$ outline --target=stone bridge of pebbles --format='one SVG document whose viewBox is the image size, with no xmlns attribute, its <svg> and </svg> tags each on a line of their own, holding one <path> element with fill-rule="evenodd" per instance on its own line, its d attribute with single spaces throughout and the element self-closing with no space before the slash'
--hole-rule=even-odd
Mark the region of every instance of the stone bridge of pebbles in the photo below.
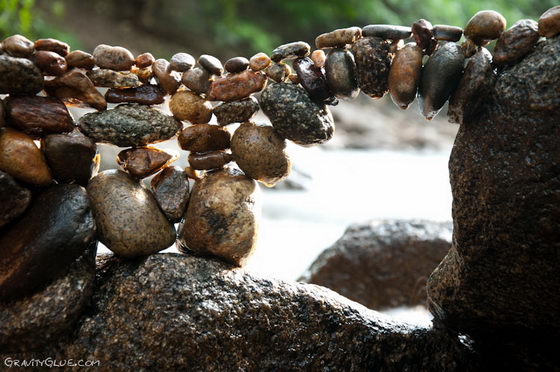
<svg viewBox="0 0 560 372">
<path fill-rule="evenodd" d="M 538 23 L 523 19 L 506 30 L 506 19 L 492 10 L 476 13 L 464 29 L 465 43 L 457 44 L 464 30 L 419 20 L 411 28 L 383 25 L 337 30 L 317 37 L 315 52 L 303 41 L 279 46 L 269 57 L 261 52 L 248 60 L 238 56 L 223 64 L 207 54 L 197 60 L 185 53 L 176 54 L 169 62 L 146 53 L 134 58 L 125 48 L 99 45 L 91 55 L 49 38 L 32 42 L 17 34 L 3 40 L 0 58 L 0 94 L 9 94 L 0 107 L 0 355 L 3 360 L 99 360 L 101 370 L 341 370 L 556 370 L 560 366 L 555 344 L 560 328 L 560 151 L 560 6 L 545 12 Z M 428 281 L 428 300 L 435 327 L 421 328 L 397 323 L 321 287 L 265 279 L 239 269 L 253 249 L 258 225 L 258 182 L 272 186 L 289 173 L 290 161 L 284 150 L 286 139 L 301 145 L 319 144 L 331 138 L 335 127 L 326 105 L 357 95 L 360 90 L 374 98 L 389 92 L 397 105 L 405 109 L 418 95 L 424 117 L 431 119 L 449 99 L 449 119 L 461 125 L 449 163 L 453 195 L 454 245 Z M 126 147 L 117 157 L 122 170 L 97 173 L 97 142 Z M 172 167 L 173 156 L 148 145 L 177 135 L 181 148 L 190 152 L 188 169 Z M 65 105 L 87 106 L 99 110 L 82 116 L 76 126 Z M 181 250 L 192 254 L 153 254 L 173 244 L 178 237 L 173 223 L 181 221 L 178 238 Z M 256 125 L 250 120 L 260 106 L 273 125 Z M 117 255 L 95 259 L 98 239 Z M 171 117 L 150 106 L 163 103 L 168 93 Z M 493 56 L 483 45 L 498 38 Z M 139 180 L 156 173 L 148 190 Z M 232 137 L 225 126 L 242 122 Z M 413 37 L 416 42 L 403 45 L 402 40 Z M 123 104 L 107 110 L 107 102 Z M 109 87 L 103 96 L 95 87 Z M 214 114 L 218 124 L 208 124 Z M 258 101 L 251 95 L 261 91 Z"/>
</svg>

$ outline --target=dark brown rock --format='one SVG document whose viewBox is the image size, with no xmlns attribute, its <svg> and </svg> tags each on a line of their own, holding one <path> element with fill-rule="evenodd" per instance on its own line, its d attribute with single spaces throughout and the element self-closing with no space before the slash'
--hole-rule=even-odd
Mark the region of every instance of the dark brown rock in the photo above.
<svg viewBox="0 0 560 372">
<path fill-rule="evenodd" d="M 249 67 L 254 71 L 260 71 L 268 67 L 271 63 L 271 59 L 264 53 L 260 52 L 251 57 L 249 61 Z"/>
<path fill-rule="evenodd" d="M 2 49 L 10 55 L 14 57 L 22 58 L 29 57 L 33 54 L 35 50 L 33 41 L 32 42 L 24 36 L 17 34 L 5 38 L 2 42 Z"/>
<path fill-rule="evenodd" d="M 263 111 L 268 117 L 279 135 L 296 143 L 302 145 L 321 144 L 331 139 L 334 132 L 334 123 L 331 113 L 325 105 L 312 101 L 308 94 L 303 88 L 293 84 L 279 83 L 271 85 L 264 90 L 259 99 L 260 105 Z"/>
<path fill-rule="evenodd" d="M 189 89 L 194 92 L 198 94 L 206 94 L 210 88 L 211 80 L 210 81 L 211 75 L 207 71 L 198 67 L 192 69 L 185 72 L 182 77 L 182 83 Z"/>
<path fill-rule="evenodd" d="M 310 54 L 310 45 L 303 41 L 299 41 L 285 44 L 279 46 L 273 50 L 270 57 L 273 62 L 279 62 L 285 59 L 292 59 L 306 57 Z"/>
<path fill-rule="evenodd" d="M 392 56 L 390 53 L 390 44 L 386 41 L 382 39 L 373 37 L 368 37 L 360 40 L 353 45 L 351 49 L 355 59 L 356 65 L 356 72 L 358 80 L 358 86 L 364 93 L 373 98 L 381 98 L 388 90 L 388 79 L 391 66 Z"/>
<path fill-rule="evenodd" d="M 28 96 L 26 97 L 11 97 L 6 101 L 7 117 L 9 124 L 17 128 L 21 131 L 33 137 L 40 137 L 48 134 L 70 132 L 75 128 L 73 119 L 62 101 L 53 97 Z"/>
<path fill-rule="evenodd" d="M 408 105 L 414 101 L 417 91 L 420 79 L 421 78 L 423 53 L 421 48 L 414 43 L 408 43 L 396 52 L 390 68 L 388 80 L 388 89 L 393 101 L 399 108 L 404 109 L 408 108 Z"/>
<path fill-rule="evenodd" d="M 41 71 L 44 75 L 55 76 L 59 76 L 63 74 L 67 71 L 67 63 L 65 58 L 54 52 L 46 51 L 38 51 L 33 55 L 33 60 L 35 64 Z"/>
<path fill-rule="evenodd" d="M 190 194 L 190 187 L 187 174 L 180 168 L 175 166 L 171 166 L 165 168 L 152 179 L 151 184 L 151 189 L 160 208 L 169 220 L 175 223 L 180 221 L 185 212 Z"/>
<path fill-rule="evenodd" d="M 350 27 L 348 28 L 339 29 L 326 33 L 324 33 L 316 37 L 315 42 L 317 49 L 330 48 L 334 48 L 343 47 L 347 44 L 352 44 L 362 37 L 362 30 L 358 27 Z"/>
<path fill-rule="evenodd" d="M 412 32 L 410 27 L 390 25 L 384 24 L 375 24 L 371 25 L 368 25 L 362 28 L 362 37 L 375 37 L 383 39 L 395 40 L 406 39 L 410 37 Z"/>
<path fill-rule="evenodd" d="M 154 57 L 151 53 L 147 52 L 139 55 L 135 58 L 135 64 L 137 67 L 141 69 L 149 67 L 155 62 L 155 58 Z"/>
<path fill-rule="evenodd" d="M 145 105 L 156 105 L 164 102 L 165 92 L 163 89 L 158 86 L 152 85 L 142 85 L 141 87 L 135 88 L 120 89 L 112 88 L 105 93 L 105 98 L 107 102 L 114 103 L 137 103 Z"/>
<path fill-rule="evenodd" d="M 190 70 L 194 66 L 196 62 L 193 56 L 187 53 L 177 53 L 171 57 L 169 68 L 174 71 L 183 72 Z"/>
<path fill-rule="evenodd" d="M 233 160 L 232 153 L 221 150 L 203 153 L 197 153 L 191 152 L 188 157 L 188 161 L 191 168 L 197 170 L 207 170 L 220 169 Z"/>
<path fill-rule="evenodd" d="M 305 88 L 311 98 L 323 103 L 332 103 L 336 100 L 329 89 L 326 78 L 322 71 L 322 69 L 316 66 L 311 58 L 306 57 L 294 60 L 293 65 L 299 79 L 299 83 Z"/>
<path fill-rule="evenodd" d="M 539 19 L 538 24 L 538 30 L 540 35 L 548 38 L 552 38 L 560 33 L 560 5 L 551 8 L 544 12 Z"/>
<path fill-rule="evenodd" d="M 117 155 L 117 164 L 125 171 L 135 178 L 140 179 L 145 178 L 156 173 L 169 164 L 177 159 L 177 157 L 156 148 L 150 147 L 139 147 L 123 150 Z"/>
<path fill-rule="evenodd" d="M 259 105 L 257 99 L 251 96 L 251 97 L 238 101 L 225 102 L 213 108 L 213 114 L 216 116 L 218 124 L 224 126 L 233 123 L 241 123 L 249 120 L 259 111 Z"/>
<path fill-rule="evenodd" d="M 286 145 L 286 141 L 276 133 L 273 127 L 246 122 L 241 125 L 235 132 L 231 142 L 231 149 L 234 160 L 242 171 L 248 176 L 270 187 L 288 177 L 291 169 L 291 160 L 285 151 Z"/>
<path fill-rule="evenodd" d="M 231 135 L 225 128 L 219 126 L 208 124 L 195 124 L 185 128 L 179 133 L 178 140 L 180 146 L 183 150 L 195 152 L 205 152 L 219 150 L 223 150 L 229 148 Z"/>
<path fill-rule="evenodd" d="M 203 54 L 198 58 L 198 62 L 200 66 L 211 74 L 214 75 L 218 75 L 218 76 L 222 75 L 224 69 L 219 59 L 213 56 L 205 54 Z"/>
<path fill-rule="evenodd" d="M 538 25 L 535 21 L 529 19 L 525 19 L 517 22 L 511 27 L 500 35 L 493 52 L 493 62 L 500 65 L 514 63 L 532 51 L 538 40 L 539 40 Z"/>
<path fill-rule="evenodd" d="M 151 192 L 145 188 L 136 180 L 124 172 L 116 170 L 108 170 L 100 173 L 90 181 L 87 189 L 96 223 L 99 240 L 117 255 L 128 258 L 145 255 L 152 254 L 169 247 L 175 242 L 176 235 L 174 226 L 169 222 L 160 210 Z"/>
<path fill-rule="evenodd" d="M 486 48 L 482 47 L 478 52 L 468 59 L 463 75 L 457 88 L 450 98 L 448 110 L 448 118 L 450 122 L 460 124 L 472 121 L 480 112 L 481 105 L 490 98 L 496 80 L 496 76 L 492 64 L 492 55 Z"/>
<path fill-rule="evenodd" d="M 0 171 L 0 228 L 20 216 L 26 209 L 31 201 L 32 194 L 29 190 L 21 186 L 7 173 Z"/>
<path fill-rule="evenodd" d="M 95 61 L 94 56 L 90 54 L 79 50 L 75 50 L 66 55 L 65 58 L 67 62 L 68 68 L 82 68 L 88 70 L 93 69 L 95 65 Z"/>
<path fill-rule="evenodd" d="M 190 91 L 182 90 L 174 93 L 169 102 L 169 108 L 172 114 L 179 120 L 185 120 L 195 124 L 199 124 L 208 123 L 212 117 L 212 107 L 211 103 L 198 95 Z"/>
<path fill-rule="evenodd" d="M 235 265 L 243 265 L 255 249 L 260 211 L 260 191 L 257 183 L 240 172 L 232 169 L 226 169 L 210 173 L 195 183 L 185 217 L 179 232 L 179 248 L 183 251 L 192 252 L 196 254 L 216 256 Z"/>
<path fill-rule="evenodd" d="M 432 29 L 433 37 L 437 40 L 457 42 L 462 38 L 463 30 L 459 27 L 447 25 L 434 25 Z"/>
<path fill-rule="evenodd" d="M 171 95 L 175 93 L 179 87 L 181 83 L 181 76 L 176 72 L 171 70 L 169 67 L 170 66 L 168 61 L 164 59 L 157 59 L 152 65 L 152 69 L 154 76 L 159 84 L 167 93 Z"/>
<path fill-rule="evenodd" d="M 506 27 L 506 19 L 498 12 L 491 10 L 478 11 L 471 19 L 470 19 L 465 27 L 464 32 L 465 37 L 472 40 L 476 44 L 480 46 L 486 45 L 489 41 L 498 39 Z"/>
<path fill-rule="evenodd" d="M 90 178 L 96 175 L 99 168 L 100 157 L 99 157 L 95 143 L 76 129 L 72 132 L 67 134 L 54 134 L 46 136 L 42 143 L 42 149 L 45 155 L 50 168 L 56 180 L 63 183 L 76 183 L 83 186 L 87 186 Z"/>
<path fill-rule="evenodd" d="M 230 74 L 218 78 L 211 83 L 208 93 L 208 99 L 212 101 L 234 101 L 246 98 L 253 93 L 258 92 L 265 88 L 267 81 L 266 75 L 260 72 L 255 72 L 251 70 L 246 70 L 237 74 Z"/>
<path fill-rule="evenodd" d="M 117 46 L 112 46 L 101 44 L 94 49 L 93 54 L 96 65 L 102 69 L 108 69 L 118 71 L 129 71 L 135 62 L 134 56 L 125 48 Z"/>
<path fill-rule="evenodd" d="M 428 21 L 424 19 L 420 19 L 413 24 L 411 30 L 416 43 L 423 51 L 427 55 L 431 55 L 434 51 L 437 45 L 437 41 L 434 37 L 432 30 L 433 28 L 432 24 Z"/>
<path fill-rule="evenodd" d="M 324 68 L 329 89 L 337 98 L 355 98 L 359 93 L 360 89 L 358 83 L 358 74 L 354 55 L 348 50 L 340 48 L 336 48 L 329 51 Z"/>
<path fill-rule="evenodd" d="M 22 58 L 16 58 L 5 55 L 0 55 L 0 76 L 3 76 L 0 80 L 0 94 L 27 95 L 34 95 L 43 89 L 43 76 L 39 70 L 30 60 Z"/>
<path fill-rule="evenodd" d="M 128 71 L 126 72 L 115 71 L 108 69 L 96 69 L 87 72 L 87 76 L 96 87 L 121 88 L 136 88 L 142 85 L 137 75 Z"/>
<path fill-rule="evenodd" d="M 438 265 L 451 247 L 452 224 L 417 220 L 381 220 L 362 224 L 350 225 L 340 239 L 318 257 L 300 280 L 309 283 L 327 287 L 350 299 L 358 302 L 372 309 L 383 309 L 404 306 L 426 305 L 425 285 L 430 274 Z"/>
<path fill-rule="evenodd" d="M 85 73 L 85 70 L 73 69 L 62 76 L 46 81 L 45 89 L 49 95 L 59 98 L 69 104 L 76 105 L 82 105 L 92 107 L 98 110 L 105 110 L 107 107 L 107 103 L 104 97 L 99 92 Z"/>
<path fill-rule="evenodd" d="M 45 39 L 39 39 L 34 42 L 34 46 L 35 50 L 40 51 L 48 51 L 56 53 L 62 57 L 66 57 L 70 52 L 70 48 L 68 44 L 58 40 L 50 38 Z"/>
<path fill-rule="evenodd" d="M 36 197 L 27 211 L 19 221 L 9 228 L 7 232 L 0 237 L 0 301 L 5 302 L 28 295 L 52 282 L 57 276 L 67 270 L 71 263 L 84 253 L 94 240 L 95 234 L 95 225 L 85 189 L 77 185 L 56 185 L 49 188 Z"/>
<path fill-rule="evenodd" d="M 44 156 L 41 151 L 33 141 L 33 139 L 25 134 L 9 128 L 2 128 L 0 131 L 0 170 L 4 171 L 20 181 L 34 185 L 45 186 L 52 182 L 52 177 Z"/>
<path fill-rule="evenodd" d="M 247 58 L 243 57 L 236 57 L 228 59 L 224 65 L 225 70 L 230 73 L 237 73 L 241 72 L 245 70 L 249 67 L 249 61 Z"/>
</svg>

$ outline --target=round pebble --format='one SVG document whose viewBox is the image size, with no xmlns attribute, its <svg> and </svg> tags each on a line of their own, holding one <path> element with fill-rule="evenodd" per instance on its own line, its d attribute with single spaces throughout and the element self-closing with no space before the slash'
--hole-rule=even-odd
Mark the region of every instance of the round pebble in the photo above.
<svg viewBox="0 0 560 372">
<path fill-rule="evenodd" d="M 250 63 L 248 59 L 244 57 L 235 57 L 226 61 L 226 62 L 224 66 L 225 70 L 230 73 L 237 73 L 241 72 L 245 70 L 249 67 L 249 63 Z"/>
<path fill-rule="evenodd" d="M 171 166 L 165 168 L 151 180 L 151 189 L 160 208 L 170 221 L 175 223 L 180 221 L 186 209 L 189 198 L 190 185 L 187 175 L 181 168 L 175 166 Z"/>
<path fill-rule="evenodd" d="M 138 147 L 129 149 L 123 150 L 117 155 L 117 164 L 125 171 L 133 177 L 137 179 L 145 178 L 156 173 L 177 159 L 177 157 L 156 148 L 150 147 Z"/>
<path fill-rule="evenodd" d="M 135 62 L 135 60 L 131 52 L 123 47 L 100 44 L 94 49 L 93 54 L 94 59 L 97 66 L 103 69 L 109 69 L 117 71 L 129 71 Z"/>
<path fill-rule="evenodd" d="M 289 76 L 291 71 L 290 66 L 282 62 L 278 63 L 271 63 L 265 70 L 267 77 L 278 83 L 285 81 L 288 76 Z"/>
<path fill-rule="evenodd" d="M 185 72 L 182 77 L 182 83 L 189 89 L 194 92 L 198 94 L 206 94 L 210 88 L 211 80 L 211 76 L 209 72 L 199 67 L 196 67 Z"/>
<path fill-rule="evenodd" d="M 135 58 L 135 64 L 139 69 L 150 67 L 155 62 L 155 58 L 154 57 L 151 53 L 147 52 L 139 55 Z"/>
<path fill-rule="evenodd" d="M 195 124 L 199 124 L 208 123 L 212 116 L 212 106 L 209 101 L 205 100 L 195 93 L 188 91 L 179 91 L 172 96 L 169 102 L 169 107 L 172 114 L 179 120 L 185 120 Z"/>
<path fill-rule="evenodd" d="M 328 54 L 325 66 L 325 73 L 329 89 L 337 98 L 355 98 L 358 94 L 360 90 L 358 84 L 356 65 L 354 56 L 350 51 L 339 48 L 331 50 Z"/>
<path fill-rule="evenodd" d="M 95 60 L 92 54 L 84 52 L 80 50 L 70 52 L 68 55 L 65 56 L 68 68 L 81 68 L 89 70 L 93 69 L 95 65 Z"/>
<path fill-rule="evenodd" d="M 33 60 L 35 64 L 41 71 L 44 75 L 53 76 L 59 76 L 63 74 L 67 71 L 67 63 L 65 58 L 54 52 L 46 51 L 38 51 L 33 55 Z"/>
<path fill-rule="evenodd" d="M 206 124 L 196 124 L 184 128 L 180 133 L 178 137 L 178 143 L 183 150 L 202 153 L 211 151 L 222 150 L 229 148 L 231 135 L 225 128 L 214 125 Z"/>
<path fill-rule="evenodd" d="M 476 13 L 468 22 L 464 30 L 464 36 L 471 40 L 476 44 L 480 46 L 486 45 L 491 40 L 498 39 L 506 27 L 506 20 L 502 15 L 495 11 L 489 10 L 484 10 Z"/>
<path fill-rule="evenodd" d="M 213 56 L 205 54 L 204 54 L 199 57 L 198 61 L 199 65 L 211 74 L 220 76 L 221 75 L 222 75 L 224 69 L 220 60 Z"/>
<path fill-rule="evenodd" d="M 538 30 L 540 35 L 549 38 L 556 36 L 560 33 L 560 5 L 551 8 L 544 12 L 539 19 L 538 24 Z"/>
<path fill-rule="evenodd" d="M 190 70 L 195 64 L 195 60 L 193 56 L 187 53 L 177 53 L 171 57 L 169 68 L 172 70 L 180 72 L 184 72 Z"/>
<path fill-rule="evenodd" d="M 35 41 L 34 46 L 35 50 L 40 51 L 48 51 L 56 53 L 61 56 L 64 57 L 68 55 L 70 51 L 70 48 L 68 44 L 58 40 L 50 38 L 45 39 L 39 39 Z"/>
<path fill-rule="evenodd" d="M 271 58 L 270 60 L 269 56 L 264 53 L 260 52 L 251 57 L 249 61 L 249 67 L 254 71 L 259 71 L 263 70 L 268 67 L 271 63 Z"/>
<path fill-rule="evenodd" d="M 388 81 L 390 94 L 393 101 L 399 108 L 406 109 L 409 104 L 413 102 L 416 96 L 418 85 L 421 77 L 423 52 L 421 48 L 414 43 L 407 43 L 403 48 L 399 49 L 396 53 L 391 66 Z"/>
<path fill-rule="evenodd" d="M 203 153 L 197 153 L 191 152 L 188 157 L 190 167 L 196 170 L 207 170 L 220 169 L 225 165 L 233 160 L 232 153 L 220 150 L 219 151 L 215 151 Z"/>
<path fill-rule="evenodd" d="M 311 54 L 310 57 L 314 64 L 317 68 L 323 68 L 325 64 L 326 60 L 326 56 L 323 50 L 317 49 L 318 50 L 314 50 Z"/>
<path fill-rule="evenodd" d="M 18 57 L 22 58 L 29 57 L 33 54 L 35 50 L 34 43 L 22 35 L 17 34 L 5 38 L 2 42 L 2 47 L 5 52 L 14 57 Z"/>
</svg>

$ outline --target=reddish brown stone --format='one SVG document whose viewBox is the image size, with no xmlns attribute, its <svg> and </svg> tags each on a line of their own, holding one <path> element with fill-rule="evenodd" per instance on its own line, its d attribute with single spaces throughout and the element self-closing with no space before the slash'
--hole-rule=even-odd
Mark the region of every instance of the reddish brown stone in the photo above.
<svg viewBox="0 0 560 372">
<path fill-rule="evenodd" d="M 497 42 L 493 52 L 493 62 L 497 64 L 506 64 L 515 62 L 523 57 L 533 50 L 539 38 L 538 25 L 534 20 L 525 19 L 517 22 L 510 28 L 507 31 L 503 32 Z"/>
<path fill-rule="evenodd" d="M 434 37 L 432 31 L 432 24 L 428 21 L 424 19 L 421 19 L 412 24 L 412 33 L 417 45 L 423 50 L 426 55 L 431 55 L 435 49 L 437 45 L 437 41 Z"/>
<path fill-rule="evenodd" d="M 21 35 L 17 34 L 8 37 L 2 41 L 2 49 L 10 55 L 14 57 L 24 58 L 32 55 L 35 49 L 33 42 Z"/>
<path fill-rule="evenodd" d="M 229 148 L 231 135 L 225 128 L 214 125 L 206 124 L 195 124 L 197 125 L 192 125 L 182 130 L 178 137 L 178 141 L 180 146 L 183 150 L 195 152 L 205 152 L 225 149 Z"/>
<path fill-rule="evenodd" d="M 249 96 L 250 94 L 261 91 L 266 85 L 267 80 L 266 75 L 251 70 L 247 70 L 237 74 L 231 74 L 218 78 L 211 84 L 208 96 L 208 100 L 225 101 L 231 101 L 240 100 Z"/>
<path fill-rule="evenodd" d="M 138 68 L 144 68 L 149 67 L 153 64 L 155 60 L 154 56 L 151 53 L 147 52 L 137 56 L 135 60 L 135 63 Z"/>
<path fill-rule="evenodd" d="M 105 99 L 95 87 L 91 81 L 83 71 L 79 69 L 73 69 L 65 74 L 52 80 L 45 81 L 45 89 L 48 94 L 59 98 L 70 104 L 78 104 L 83 103 L 98 110 L 105 110 L 107 107 L 107 103 Z"/>
<path fill-rule="evenodd" d="M 71 132 L 74 128 L 74 122 L 63 102 L 56 98 L 52 97 L 30 96 L 24 96 L 20 97 L 11 97 L 7 99 L 6 104 L 8 122 L 15 127 L 27 134 L 36 137 L 40 137 L 49 134 L 56 133 Z"/>
<path fill-rule="evenodd" d="M 261 52 L 256 54 L 250 58 L 249 63 L 249 67 L 254 71 L 260 71 L 266 68 L 270 65 L 271 61 L 271 59 L 266 54 Z"/>
<path fill-rule="evenodd" d="M 560 5 L 558 5 L 549 9 L 540 16 L 538 23 L 538 30 L 540 35 L 549 38 L 556 36 L 560 33 Z"/>
<path fill-rule="evenodd" d="M 347 28 L 339 29 L 326 33 L 322 34 L 316 37 L 315 42 L 317 49 L 330 48 L 343 47 L 347 44 L 351 44 L 353 43 L 362 37 L 362 32 L 361 28 L 357 27 L 351 27 Z"/>
<path fill-rule="evenodd" d="M 414 43 L 407 43 L 405 46 L 397 51 L 394 58 L 390 69 L 388 81 L 389 92 L 394 103 L 401 109 L 406 109 L 409 104 L 413 102 L 416 96 L 417 90 L 421 75 L 422 67 L 422 49 Z"/>
<path fill-rule="evenodd" d="M 87 70 L 91 70 L 95 66 L 95 62 L 94 58 L 91 54 L 84 52 L 80 50 L 72 51 L 72 52 L 65 56 L 67 62 L 68 68 L 82 68 Z"/>
<path fill-rule="evenodd" d="M 152 70 L 155 77 L 161 87 L 169 94 L 174 94 L 177 90 L 181 83 L 181 79 L 180 75 L 176 72 L 169 69 L 169 62 L 164 59 L 157 59 L 152 65 Z"/>
<path fill-rule="evenodd" d="M 35 64 L 41 71 L 45 75 L 55 76 L 59 76 L 63 74 L 67 71 L 67 62 L 65 58 L 54 52 L 48 51 L 38 51 L 33 55 L 33 60 Z"/>
<path fill-rule="evenodd" d="M 56 53 L 61 56 L 64 57 L 69 54 L 70 48 L 68 44 L 58 40 L 50 38 L 46 39 L 40 39 L 35 41 L 34 46 L 37 51 L 48 51 Z"/>
<path fill-rule="evenodd" d="M 204 153 L 189 153 L 188 160 L 191 168 L 198 170 L 208 170 L 222 168 L 226 164 L 233 160 L 232 154 L 228 152 L 222 150 L 220 151 L 216 151 Z"/>
<path fill-rule="evenodd" d="M 465 37 L 471 40 L 476 44 L 480 46 L 486 45 L 491 40 L 498 39 L 506 27 L 506 20 L 500 13 L 490 10 L 484 10 L 476 13 L 468 22 L 464 30 Z"/>
<path fill-rule="evenodd" d="M 170 163 L 177 159 L 173 156 L 164 151 L 151 147 L 140 147 L 123 150 L 117 155 L 117 162 L 121 167 L 124 170 L 134 177 L 141 179 L 156 173 Z"/>
</svg>

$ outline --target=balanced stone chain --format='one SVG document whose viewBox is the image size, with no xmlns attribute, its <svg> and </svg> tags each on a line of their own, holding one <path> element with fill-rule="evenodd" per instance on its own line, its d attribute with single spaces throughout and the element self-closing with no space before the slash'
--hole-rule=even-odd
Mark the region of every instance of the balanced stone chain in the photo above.
<svg viewBox="0 0 560 372">
<path fill-rule="evenodd" d="M 71 51 L 66 43 L 48 38 L 33 42 L 18 34 L 3 39 L 0 49 L 0 93 L 9 95 L 0 105 L 0 300 L 21 296 L 52 279 L 98 240 L 119 256 L 134 257 L 158 252 L 178 241 L 180 251 L 218 257 L 241 266 L 254 249 L 258 228 L 259 198 L 257 181 L 271 187 L 288 176 L 292 164 L 285 150 L 287 140 L 305 146 L 324 143 L 334 135 L 334 122 L 327 105 L 336 105 L 339 99 L 354 99 L 360 91 L 375 99 L 389 92 L 395 104 L 405 110 L 418 96 L 422 115 L 431 120 L 449 100 L 449 120 L 460 124 L 478 113 L 478 105 L 494 84 L 496 73 L 514 64 L 532 51 L 541 37 L 552 38 L 560 34 L 560 5 L 547 10 L 537 22 L 523 19 L 506 30 L 506 19 L 495 11 L 480 11 L 472 17 L 464 29 L 419 20 L 410 27 L 382 25 L 338 29 L 316 37 L 316 51 L 303 41 L 280 45 L 269 56 L 260 52 L 249 59 L 235 56 L 224 64 L 211 55 L 202 55 L 197 59 L 186 53 L 177 53 L 168 61 L 144 52 L 135 58 L 126 48 L 101 44 L 90 54 L 79 50 Z M 116 157 L 121 170 L 99 171 L 98 142 L 127 148 Z M 176 137 L 181 149 L 189 151 L 187 169 L 169 165 L 178 157 L 148 145 Z M 76 124 L 66 106 L 88 107 L 96 110 L 81 117 Z M 260 108 L 273 125 L 255 124 L 252 119 Z M 168 94 L 171 117 L 153 106 L 163 104 Z M 497 39 L 493 55 L 483 46 Z M 149 190 L 140 180 L 153 175 Z M 233 136 L 227 126 L 240 123 Z M 189 179 L 196 180 L 192 192 Z M 107 110 L 108 103 L 120 105 Z M 180 221 L 178 235 L 174 226 Z M 109 89 L 101 95 L 100 87 Z"/>
</svg>

